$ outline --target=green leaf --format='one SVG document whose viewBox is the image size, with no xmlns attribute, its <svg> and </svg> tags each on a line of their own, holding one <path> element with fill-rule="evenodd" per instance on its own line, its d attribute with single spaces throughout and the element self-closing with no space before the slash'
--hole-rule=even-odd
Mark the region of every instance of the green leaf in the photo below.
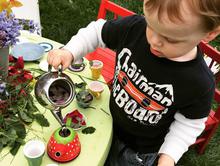
<svg viewBox="0 0 220 166">
<path fill-rule="evenodd" d="M 20 91 L 21 88 L 22 90 L 22 85 L 20 84 L 16 86 L 16 91 Z"/>
<path fill-rule="evenodd" d="M 10 114 L 7 119 L 6 117 L 5 119 L 5 123 L 8 125 L 18 122 L 19 122 L 20 119 L 15 115 L 14 114 Z"/>
<path fill-rule="evenodd" d="M 94 127 L 90 126 L 85 128 L 82 130 L 83 135 L 84 134 L 90 134 L 94 133 L 96 129 Z"/>
<path fill-rule="evenodd" d="M 87 84 L 86 82 L 83 82 L 79 83 L 75 83 L 76 88 L 78 88 L 85 89 L 85 88 Z"/>
<path fill-rule="evenodd" d="M 18 100 L 17 104 L 19 109 L 19 110 L 23 110 L 26 106 L 28 100 L 26 98 L 22 97 L 21 96 Z"/>
<path fill-rule="evenodd" d="M 0 116 L 0 125 L 1 127 L 4 121 L 3 115 L 1 113 Z"/>
<path fill-rule="evenodd" d="M 21 143 L 17 142 L 15 142 L 14 146 L 11 148 L 10 153 L 14 156 L 15 156 L 21 145 Z"/>
<path fill-rule="evenodd" d="M 28 115 L 25 111 L 20 111 L 19 114 L 21 119 L 25 122 L 29 123 L 33 122 L 33 119 L 30 117 Z"/>
<path fill-rule="evenodd" d="M 15 115 L 19 112 L 18 107 L 14 106 L 13 105 L 10 109 L 9 107 L 9 111 Z"/>
<path fill-rule="evenodd" d="M 0 154 L 3 149 L 3 143 L 2 145 L 0 141 Z"/>
<path fill-rule="evenodd" d="M 8 147 L 13 147 L 15 143 L 15 140 L 9 140 L 7 144 Z"/>
<path fill-rule="evenodd" d="M 10 129 L 6 131 L 6 133 L 7 137 L 11 140 L 14 140 L 18 137 L 15 129 L 14 128 L 10 128 Z"/>
<path fill-rule="evenodd" d="M 23 138 L 17 138 L 16 141 L 17 142 L 21 144 L 21 145 L 25 144 L 25 142 Z"/>
<path fill-rule="evenodd" d="M 27 103 L 26 107 L 29 113 L 30 112 L 37 112 L 38 110 L 38 109 L 35 105 L 33 101 L 33 98 L 30 94 L 28 101 L 27 99 Z"/>
<path fill-rule="evenodd" d="M 12 122 L 11 127 L 16 130 L 16 133 L 19 138 L 23 139 L 27 136 L 26 135 L 25 125 L 20 122 L 15 122 L 17 123 L 13 123 Z"/>
<path fill-rule="evenodd" d="M 14 129 L 10 128 L 10 129 L 4 132 L 1 132 L 0 135 L 0 144 L 1 144 L 4 146 L 2 147 L 7 146 L 13 145 L 15 141 L 18 137 L 17 138 L 16 131 Z"/>
<path fill-rule="evenodd" d="M 0 145 L 5 145 L 9 142 L 9 138 L 4 136 L 1 136 L 0 139 Z"/>
<path fill-rule="evenodd" d="M 42 126 L 44 127 L 48 127 L 50 125 L 47 119 L 41 114 L 35 114 L 34 116 L 37 122 L 38 123 Z"/>
</svg>

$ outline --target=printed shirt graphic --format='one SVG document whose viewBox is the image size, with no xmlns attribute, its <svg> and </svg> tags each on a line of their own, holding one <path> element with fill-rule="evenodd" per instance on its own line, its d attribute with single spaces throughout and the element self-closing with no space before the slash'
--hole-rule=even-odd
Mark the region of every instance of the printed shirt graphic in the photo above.
<svg viewBox="0 0 220 166">
<path fill-rule="evenodd" d="M 159 85 L 155 83 L 148 82 L 144 75 L 138 72 L 139 70 L 134 62 L 130 62 L 128 65 L 128 62 L 132 53 L 128 48 L 124 48 L 118 56 L 118 60 L 116 69 L 117 69 L 114 82 L 113 91 L 113 95 L 115 99 L 115 103 L 126 113 L 128 118 L 136 122 L 147 125 L 150 124 L 156 124 L 162 118 L 163 114 L 167 113 L 168 109 L 167 107 L 172 105 L 173 101 L 173 89 L 172 85 Z M 123 58 L 126 61 L 122 61 Z M 130 63 L 133 66 L 129 66 Z"/>
</svg>

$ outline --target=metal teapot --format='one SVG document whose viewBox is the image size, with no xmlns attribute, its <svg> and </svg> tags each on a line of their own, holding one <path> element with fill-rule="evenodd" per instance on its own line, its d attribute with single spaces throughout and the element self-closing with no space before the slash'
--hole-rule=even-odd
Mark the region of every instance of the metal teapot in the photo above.
<svg viewBox="0 0 220 166">
<path fill-rule="evenodd" d="M 59 70 L 55 72 L 51 72 L 51 70 L 52 66 L 50 64 L 48 67 L 48 72 L 40 76 L 36 83 L 35 88 L 35 96 L 38 102 L 44 107 L 50 110 L 55 117 L 61 125 L 63 127 L 65 127 L 65 123 L 64 125 L 62 115 L 61 113 L 61 109 L 69 105 L 74 98 L 75 94 L 75 86 L 70 77 L 62 72 L 62 67 L 58 69 Z"/>
</svg>

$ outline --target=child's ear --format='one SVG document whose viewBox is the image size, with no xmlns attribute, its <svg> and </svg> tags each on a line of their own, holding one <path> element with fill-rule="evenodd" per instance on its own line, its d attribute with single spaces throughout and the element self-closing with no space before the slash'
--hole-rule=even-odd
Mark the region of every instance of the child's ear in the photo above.
<svg viewBox="0 0 220 166">
<path fill-rule="evenodd" d="M 220 26 L 210 32 L 208 32 L 206 36 L 203 40 L 203 41 L 208 43 L 210 41 L 216 38 L 220 33 Z"/>
</svg>

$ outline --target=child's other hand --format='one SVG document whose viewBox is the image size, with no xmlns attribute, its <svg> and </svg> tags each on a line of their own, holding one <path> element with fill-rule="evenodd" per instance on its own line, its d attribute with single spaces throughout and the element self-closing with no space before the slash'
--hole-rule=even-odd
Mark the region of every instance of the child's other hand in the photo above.
<svg viewBox="0 0 220 166">
<path fill-rule="evenodd" d="M 58 66 L 61 65 L 63 66 L 63 70 L 67 68 L 71 63 L 73 59 L 73 56 L 71 52 L 67 50 L 63 49 L 53 49 L 55 50 L 51 50 L 48 54 L 48 57 L 47 58 L 48 64 L 52 65 L 55 69 L 58 69 Z"/>
<path fill-rule="evenodd" d="M 169 155 L 163 154 L 161 154 L 158 161 L 158 166 L 174 166 L 175 164 L 174 165 L 174 161 Z"/>
</svg>

